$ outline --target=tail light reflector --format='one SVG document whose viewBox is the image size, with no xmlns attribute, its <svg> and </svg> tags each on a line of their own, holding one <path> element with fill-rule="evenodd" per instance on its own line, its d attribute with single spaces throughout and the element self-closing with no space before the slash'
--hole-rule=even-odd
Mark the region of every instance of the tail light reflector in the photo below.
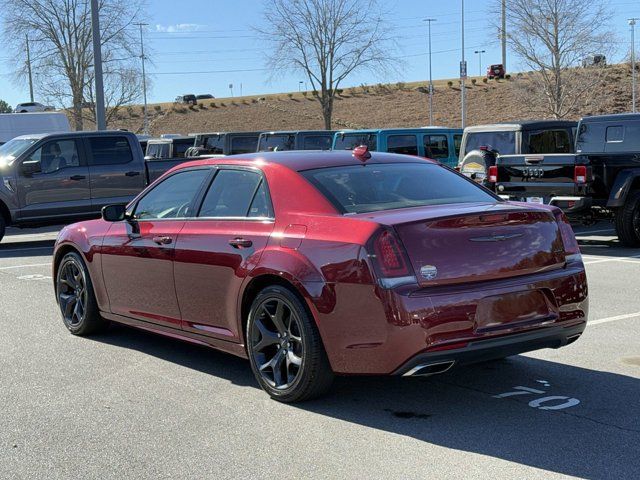
<svg viewBox="0 0 640 480">
<path fill-rule="evenodd" d="M 562 211 L 558 210 L 555 213 L 556 220 L 558 224 L 560 231 L 565 251 L 567 256 L 574 255 L 580 255 L 580 250 L 575 235 L 571 226 L 565 214 Z"/>
<path fill-rule="evenodd" d="M 492 183 L 496 183 L 498 180 L 498 167 L 495 165 L 489 167 L 488 172 L 488 181 Z"/>
<path fill-rule="evenodd" d="M 372 239 L 370 251 L 373 250 L 374 268 L 376 269 L 381 285 L 386 288 L 390 288 L 401 284 L 410 283 L 417 283 L 415 276 L 409 263 L 404 249 L 393 231 L 389 229 L 383 229 L 376 233 Z"/>
<path fill-rule="evenodd" d="M 583 165 L 577 165 L 574 169 L 574 182 L 578 184 L 586 184 L 587 180 L 587 167 Z"/>
</svg>

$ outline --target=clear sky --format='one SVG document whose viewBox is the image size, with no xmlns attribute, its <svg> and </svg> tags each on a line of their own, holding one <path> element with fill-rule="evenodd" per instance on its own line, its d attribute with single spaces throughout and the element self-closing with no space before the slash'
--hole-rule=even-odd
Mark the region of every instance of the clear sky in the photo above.
<svg viewBox="0 0 640 480">
<path fill-rule="evenodd" d="M 149 0 L 147 14 L 149 26 L 145 34 L 145 41 L 153 64 L 148 66 L 148 73 L 153 83 L 149 96 L 149 102 L 172 101 L 176 95 L 184 93 L 211 93 L 217 97 L 230 96 L 229 83 L 234 85 L 234 95 L 240 95 L 240 84 L 244 95 L 298 90 L 298 81 L 305 79 L 302 75 L 288 74 L 272 81 L 268 81 L 268 72 L 264 70 L 264 51 L 250 27 L 259 23 L 264 4 L 262 0 L 186 0 L 179 2 L 172 0 Z M 427 28 L 422 19 L 428 17 L 437 18 L 432 27 L 433 79 L 457 77 L 461 51 L 460 14 L 461 0 L 383 0 L 385 10 L 392 12 L 391 22 L 397 30 L 400 46 L 398 54 L 404 64 L 399 73 L 386 78 L 377 78 L 366 73 L 354 75 L 346 81 L 345 86 L 382 82 L 413 81 L 428 79 L 427 54 Z M 465 0 L 465 29 L 466 53 L 470 75 L 479 75 L 479 59 L 476 50 L 486 50 L 482 57 L 483 69 L 490 63 L 498 63 L 502 60 L 497 39 L 498 32 L 490 26 L 489 10 L 494 0 Z M 625 18 L 640 15 L 640 0 L 611 0 L 609 3 L 614 13 L 612 27 L 619 35 L 620 51 L 612 61 L 619 61 L 628 50 L 629 28 Z M 13 105 L 22 101 L 28 101 L 28 88 L 26 82 L 16 83 L 4 62 L 11 52 L 0 50 L 0 97 Z M 519 60 L 509 56 L 509 70 L 517 70 Z M 640 27 L 636 36 L 640 39 Z"/>
</svg>

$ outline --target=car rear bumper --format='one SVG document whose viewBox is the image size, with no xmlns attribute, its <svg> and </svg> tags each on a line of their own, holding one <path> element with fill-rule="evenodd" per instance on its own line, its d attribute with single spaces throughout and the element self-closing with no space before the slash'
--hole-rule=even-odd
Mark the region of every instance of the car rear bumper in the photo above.
<svg viewBox="0 0 640 480">
<path fill-rule="evenodd" d="M 412 358 L 394 372 L 395 375 L 412 376 L 427 376 L 447 371 L 453 367 L 460 366 L 497 359 L 544 348 L 560 348 L 576 341 L 582 334 L 586 326 L 586 321 L 575 325 L 547 327 L 527 333 L 513 334 L 501 337 L 468 342 L 465 346 L 449 350 L 426 352 L 419 354 Z"/>
<path fill-rule="evenodd" d="M 331 311 L 317 312 L 318 326 L 333 370 L 339 374 L 404 374 L 424 359 L 448 361 L 454 354 L 456 365 L 548 347 L 555 348 L 568 344 L 573 334 L 583 331 L 588 315 L 588 294 L 586 276 L 582 262 L 577 261 L 556 270 L 498 280 L 420 288 L 408 286 L 387 290 L 369 285 L 338 284 L 335 290 L 335 306 Z M 535 292 L 549 310 L 539 310 L 536 302 L 525 312 L 517 307 L 512 310 L 528 292 Z M 534 309 L 536 314 L 527 316 Z"/>
</svg>

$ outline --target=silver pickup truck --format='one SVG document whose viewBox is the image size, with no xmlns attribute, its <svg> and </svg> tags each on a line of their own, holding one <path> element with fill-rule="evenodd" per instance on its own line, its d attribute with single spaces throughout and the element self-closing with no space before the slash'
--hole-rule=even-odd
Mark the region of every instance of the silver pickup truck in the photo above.
<svg viewBox="0 0 640 480">
<path fill-rule="evenodd" d="M 188 159 L 154 160 L 144 160 L 139 140 L 133 133 L 121 131 L 103 131 L 99 132 L 74 132 L 50 134 L 24 135 L 11 140 L 0 147 L 0 241 L 4 235 L 6 226 L 28 227 L 70 222 L 99 216 L 102 207 L 109 204 L 127 203 L 147 185 L 169 169 Z"/>
</svg>

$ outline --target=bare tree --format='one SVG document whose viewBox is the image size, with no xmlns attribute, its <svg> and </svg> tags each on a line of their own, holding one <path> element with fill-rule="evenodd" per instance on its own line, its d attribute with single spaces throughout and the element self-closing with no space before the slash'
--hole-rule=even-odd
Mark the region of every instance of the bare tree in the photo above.
<svg viewBox="0 0 640 480">
<path fill-rule="evenodd" d="M 574 68 L 581 64 L 584 59 L 597 54 L 610 54 L 615 36 L 607 30 L 606 25 L 611 15 L 601 0 L 520 0 L 507 2 L 507 16 L 509 25 L 508 42 L 511 48 L 522 61 L 527 68 L 534 71 L 530 76 L 531 85 L 527 90 L 533 97 L 530 101 L 543 107 L 541 113 L 557 118 L 563 118 L 574 114 L 582 103 L 592 100 L 603 82 L 603 75 L 606 71 L 603 63 L 592 65 L 584 71 L 578 71 Z"/>
<path fill-rule="evenodd" d="M 268 67 L 277 74 L 296 71 L 307 76 L 314 91 L 317 92 L 326 129 L 331 129 L 334 100 L 340 85 L 351 74 L 359 70 L 368 70 L 377 73 L 385 71 L 394 64 L 389 55 L 394 43 L 377 0 L 271 0 L 265 2 L 261 25 L 256 28 L 272 48 L 268 60 Z"/>
<path fill-rule="evenodd" d="M 60 107 L 67 108 L 70 104 L 75 128 L 81 131 L 83 127 L 83 106 L 87 105 L 87 92 L 92 91 L 93 61 L 90 0 L 0 0 L 4 15 L 3 31 L 6 44 L 14 50 L 17 71 L 23 73 L 26 62 L 26 39 L 29 39 L 34 82 L 41 96 Z M 139 18 L 141 11 L 140 3 L 123 0 L 100 0 L 101 33 L 105 76 L 105 84 L 117 86 L 120 77 L 135 68 L 137 60 L 135 29 L 130 27 Z M 133 100 L 138 95 L 131 95 L 129 84 L 121 95 L 111 95 L 111 101 Z"/>
</svg>

